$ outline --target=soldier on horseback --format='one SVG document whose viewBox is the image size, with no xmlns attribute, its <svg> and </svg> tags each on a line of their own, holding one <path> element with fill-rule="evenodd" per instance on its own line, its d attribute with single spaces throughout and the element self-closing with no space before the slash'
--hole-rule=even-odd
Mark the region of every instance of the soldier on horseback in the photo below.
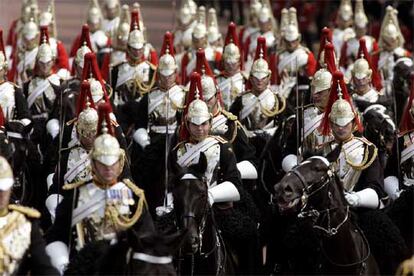
<svg viewBox="0 0 414 276">
<path fill-rule="evenodd" d="M 259 157 L 267 140 L 273 135 L 277 127 L 277 123 L 278 115 L 282 113 L 285 109 L 286 105 L 285 99 L 277 93 L 273 91 L 269 88 L 271 73 L 269 66 L 264 56 L 266 52 L 265 39 L 262 37 L 258 37 L 258 48 L 256 52 L 256 58 L 253 64 L 249 80 L 252 86 L 250 91 L 247 91 L 238 97 L 230 108 L 230 112 L 236 115 L 242 124 L 247 130 L 247 134 L 251 143 L 256 147 L 256 156 Z"/>
<path fill-rule="evenodd" d="M 150 210 L 154 214 L 155 207 L 162 205 L 164 194 L 165 168 L 166 151 L 168 152 L 174 145 L 175 135 L 177 126 L 180 125 L 185 102 L 186 93 L 182 86 L 176 84 L 177 74 L 177 68 L 174 53 L 172 33 L 167 32 L 164 37 L 164 41 L 157 70 L 157 84 L 149 93 L 145 94 L 139 104 L 137 114 L 134 118 L 135 122 L 135 130 L 132 136 L 134 141 L 133 150 L 131 156 L 132 161 L 131 165 L 134 179 L 143 186 L 146 191 Z M 166 142 L 168 146 L 166 149 Z"/>
<path fill-rule="evenodd" d="M 102 240 L 116 242 L 116 234 L 131 227 L 135 228 L 139 231 L 153 231 L 152 220 L 147 210 L 144 192 L 128 179 L 119 179 L 124 166 L 128 166 L 125 151 L 121 148 L 117 139 L 113 136 L 114 132 L 110 117 L 110 107 L 106 104 L 102 104 L 99 111 L 98 130 L 99 136 L 95 139 L 92 149 L 89 155 L 92 175 L 92 179 L 63 185 L 63 189 L 67 192 L 56 210 L 56 220 L 47 234 L 48 244 L 46 248 L 47 253 L 51 256 L 52 264 L 62 273 L 69 261 L 69 254 L 74 254 L 90 243 Z"/>
<path fill-rule="evenodd" d="M 55 268 L 51 265 L 50 260 L 45 251 L 45 245 L 37 219 L 41 216 L 37 210 L 8 203 L 11 195 L 11 189 L 14 183 L 13 171 L 6 159 L 0 155 L 0 235 L 2 256 L 0 260 L 0 273 L 3 275 L 21 275 L 32 274 L 39 275 L 43 274 L 54 275 L 58 274 Z"/>
<path fill-rule="evenodd" d="M 143 31 L 139 29 L 139 20 L 137 11 L 133 11 L 131 17 L 131 25 L 127 47 L 127 61 L 113 68 L 111 80 L 113 88 L 115 92 L 113 96 L 113 101 L 116 111 L 116 115 L 119 120 L 123 130 L 128 135 L 131 131 L 131 126 L 135 120 L 136 108 L 143 95 L 151 90 L 155 83 L 156 75 L 156 69 L 155 65 L 144 59 L 145 41 Z"/>
</svg>

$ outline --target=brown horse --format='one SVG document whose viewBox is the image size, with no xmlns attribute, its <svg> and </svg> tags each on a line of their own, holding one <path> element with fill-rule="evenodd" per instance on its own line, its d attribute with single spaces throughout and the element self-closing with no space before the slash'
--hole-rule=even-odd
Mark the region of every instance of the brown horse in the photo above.
<svg viewBox="0 0 414 276">
<path fill-rule="evenodd" d="M 298 219 L 308 219 L 314 232 L 319 237 L 321 252 L 324 258 L 316 258 L 322 261 L 319 265 L 320 273 L 327 274 L 358 275 L 372 275 L 379 274 L 377 265 L 371 254 L 368 242 L 360 228 L 351 220 L 351 213 L 344 197 L 343 187 L 329 166 L 329 162 L 324 158 L 315 156 L 303 162 L 297 167 L 285 175 L 279 183 L 275 185 L 276 199 L 280 212 L 285 214 L 290 213 L 297 214 Z"/>
</svg>

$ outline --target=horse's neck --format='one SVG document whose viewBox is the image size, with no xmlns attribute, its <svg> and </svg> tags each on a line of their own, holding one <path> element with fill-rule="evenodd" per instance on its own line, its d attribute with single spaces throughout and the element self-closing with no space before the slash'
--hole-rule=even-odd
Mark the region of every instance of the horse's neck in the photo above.
<svg viewBox="0 0 414 276">
<path fill-rule="evenodd" d="M 337 233 L 331 236 L 322 235 L 322 246 L 325 253 L 328 258 L 338 264 L 348 264 L 355 263 L 364 258 L 365 250 L 363 250 L 364 244 L 363 238 L 359 230 L 350 219 L 351 214 L 343 199 L 342 190 L 337 187 L 331 185 L 330 191 L 332 195 L 329 206 L 327 206 L 327 209 L 334 209 L 326 214 L 322 220 L 322 226 L 327 228 L 328 220 L 329 215 L 329 226 L 331 227 L 337 228 Z M 338 250 L 338 248 L 346 248 L 346 250 Z M 338 203 L 333 204 L 334 200 Z"/>
<path fill-rule="evenodd" d="M 211 251 L 213 250 L 217 243 L 217 226 L 214 224 L 213 215 L 211 212 L 207 217 L 205 222 L 204 231 L 202 239 L 202 253 L 207 254 Z"/>
</svg>

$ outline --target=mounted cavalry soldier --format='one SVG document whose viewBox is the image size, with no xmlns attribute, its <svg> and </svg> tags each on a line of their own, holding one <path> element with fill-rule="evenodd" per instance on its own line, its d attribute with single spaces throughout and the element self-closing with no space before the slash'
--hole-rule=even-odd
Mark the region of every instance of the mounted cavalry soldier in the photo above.
<svg viewBox="0 0 414 276">
<path fill-rule="evenodd" d="M 402 57 L 409 57 L 410 53 L 405 49 L 403 47 L 405 41 L 400 29 L 397 14 L 398 16 L 398 11 L 389 5 L 386 9 L 386 14 L 382 22 L 380 35 L 378 43 L 380 49 L 372 54 L 372 62 L 373 68 L 381 74 L 382 84 L 385 89 L 385 95 L 390 96 L 391 90 L 391 84 L 394 77 L 394 68 L 396 60 Z"/>
<path fill-rule="evenodd" d="M 115 91 L 113 99 L 117 117 L 125 133 L 128 136 L 131 130 L 131 126 L 135 120 L 131 115 L 135 113 L 135 110 L 139 102 L 144 94 L 149 92 L 155 83 L 156 75 L 156 66 L 148 61 L 144 57 L 144 50 L 145 42 L 143 33 L 139 28 L 139 23 L 138 12 L 133 11 L 131 15 L 131 26 L 127 46 L 127 61 L 117 66 L 112 69 L 112 86 Z"/>
<path fill-rule="evenodd" d="M 297 85 L 300 93 L 306 93 L 309 89 L 309 78 L 315 73 L 317 64 L 313 54 L 309 49 L 301 45 L 301 35 L 299 32 L 297 20 L 296 11 L 292 14 L 289 14 L 289 23 L 285 28 L 283 35 L 283 44 L 284 48 L 271 57 L 272 84 L 280 85 L 280 91 L 285 98 L 289 98 L 292 89 Z"/>
<path fill-rule="evenodd" d="M 9 77 L 9 79 L 13 81 L 15 80 L 17 84 L 22 85 L 32 77 L 38 50 L 39 33 L 39 29 L 33 17 L 31 20 L 24 24 L 22 31 L 22 43 L 19 47 L 15 49 L 13 60 L 13 63 Z"/>
<path fill-rule="evenodd" d="M 181 84 L 186 85 L 189 83 L 189 77 L 191 73 L 195 70 L 196 64 L 196 53 L 200 48 L 204 50 L 206 58 L 209 63 L 212 70 L 219 70 L 222 56 L 221 52 L 215 50 L 208 44 L 208 40 L 206 23 L 206 12 L 204 6 L 200 6 L 198 10 L 198 16 L 197 23 L 194 28 L 192 35 L 192 48 L 187 50 L 184 54 L 181 60 L 180 70 L 181 78 Z"/>
<path fill-rule="evenodd" d="M 364 112 L 366 108 L 375 103 L 386 105 L 390 111 L 393 109 L 390 103 L 387 104 L 385 97 L 375 88 L 377 87 L 381 87 L 381 81 L 380 77 L 377 72 L 373 70 L 371 63 L 371 59 L 367 51 L 365 44 L 365 40 L 361 38 L 360 42 L 359 57 L 354 63 L 351 70 L 351 77 L 352 75 L 351 83 L 352 95 L 353 101 L 357 108 L 359 112 Z"/>
<path fill-rule="evenodd" d="M 32 127 L 30 114 L 25 97 L 20 88 L 11 82 L 7 81 L 8 66 L 3 41 L 2 30 L 0 30 L 0 106 L 3 111 L 5 119 L 5 125 L 9 138 L 12 137 L 17 139 L 21 139 L 25 136 L 28 135 Z"/>
<path fill-rule="evenodd" d="M 186 97 L 186 93 L 182 86 L 176 84 L 177 75 L 177 68 L 174 55 L 173 38 L 171 32 L 166 32 L 160 56 L 159 64 L 157 70 L 157 85 L 149 93 L 145 94 L 140 102 L 138 107 L 134 114 L 135 124 L 135 131 L 133 135 L 134 142 L 131 165 L 134 178 L 136 182 L 141 183 L 146 192 L 150 211 L 154 214 L 155 207 L 162 205 L 164 196 L 165 166 L 166 153 L 174 146 L 172 137 L 175 135 L 177 126 L 181 124 L 181 119 Z"/>
<path fill-rule="evenodd" d="M 75 256 L 78 251 L 87 245 L 96 241 L 105 240 L 109 243 L 116 242 L 117 233 L 132 227 L 139 231 L 153 231 L 153 224 L 146 207 L 144 191 L 136 186 L 133 182 L 127 179 L 119 179 L 124 166 L 127 166 L 125 152 L 120 146 L 113 134 L 112 124 L 109 115 L 110 109 L 106 103 L 99 110 L 98 136 L 95 140 L 89 156 L 92 173 L 92 180 L 67 184 L 62 187 L 67 192 L 57 208 L 55 222 L 47 234 L 47 245 L 46 250 L 54 265 L 62 274 L 69 261 L 69 255 Z"/>
<path fill-rule="evenodd" d="M 246 62 L 246 69 L 250 71 L 251 65 L 254 61 L 255 55 L 255 51 L 258 45 L 257 42 L 259 37 L 264 37 L 266 44 L 266 49 L 270 52 L 266 52 L 265 55 L 267 56 L 275 52 L 278 42 L 276 35 L 277 31 L 277 24 L 275 19 L 273 15 L 272 7 L 270 6 L 270 2 L 264 0 L 262 5 L 258 14 L 258 24 L 259 30 L 250 34 L 245 43 L 243 48 L 244 54 L 244 59 Z"/>
<path fill-rule="evenodd" d="M 220 74 L 216 77 L 219 90 L 220 90 L 224 106 L 222 107 L 227 110 L 228 110 L 236 98 L 245 91 L 245 85 L 247 78 L 242 71 L 242 54 L 240 49 L 239 41 L 236 32 L 236 25 L 232 21 L 228 27 L 228 31 L 226 36 L 222 59 L 222 70 Z"/>
<path fill-rule="evenodd" d="M 352 134 L 355 130 L 362 131 L 362 127 L 359 120 L 358 115 L 354 110 L 343 79 L 343 74 L 339 71 L 334 73 L 329 102 L 325 110 L 324 116 L 320 126 L 322 134 L 326 135 L 331 132 L 335 139 L 336 147 L 332 152 L 327 155 L 329 160 L 334 158 L 333 165 L 336 173 L 342 183 L 345 190 L 345 197 L 350 206 L 377 209 L 384 206 L 383 201 L 386 197 L 383 187 L 383 176 L 381 166 L 378 158 L 376 146 L 363 137 L 356 137 Z"/>
<path fill-rule="evenodd" d="M 257 172 L 256 167 L 258 164 L 255 153 L 255 148 L 251 145 L 243 127 L 237 119 L 237 116 L 225 110 L 222 99 L 221 92 L 216 84 L 216 82 L 203 52 L 199 52 L 197 55 L 197 65 L 196 72 L 201 75 L 201 83 L 203 94 L 203 100 L 205 101 L 212 116 L 210 134 L 213 135 L 222 137 L 231 144 L 237 161 L 238 161 L 237 166 L 242 177 L 242 179 L 257 179 Z"/>
<path fill-rule="evenodd" d="M 212 50 L 222 53 L 223 49 L 223 40 L 222 35 L 219 28 L 216 11 L 214 8 L 210 8 L 208 12 L 208 24 L 207 33 L 208 41 L 209 45 L 214 49 Z"/>
<path fill-rule="evenodd" d="M 230 108 L 230 112 L 236 115 L 242 124 L 247 130 L 247 134 L 251 143 L 256 147 L 256 156 L 259 157 L 267 140 L 273 135 L 277 127 L 277 121 L 278 115 L 282 113 L 285 109 L 286 105 L 285 99 L 270 89 L 269 87 L 271 75 L 271 71 L 265 58 L 266 48 L 264 41 L 258 38 L 258 48 L 256 52 L 256 57 L 252 67 L 249 79 L 252 88 L 238 97 Z"/>
<path fill-rule="evenodd" d="M 41 216 L 37 210 L 27 207 L 9 204 L 9 200 L 11 195 L 11 189 L 14 183 L 13 171 L 6 159 L 0 155 L 0 234 L 2 254 L 0 262 L 0 273 L 3 275 L 25 275 L 29 274 L 36 275 L 58 275 L 56 269 L 51 265 L 50 260 L 45 251 L 45 245 L 37 219 Z"/>
<path fill-rule="evenodd" d="M 109 68 L 114 67 L 122 63 L 126 62 L 126 56 L 128 39 L 130 27 L 130 13 L 128 4 L 122 6 L 121 14 L 118 26 L 116 30 L 112 39 L 112 51 L 110 57 Z"/>
<path fill-rule="evenodd" d="M 187 1 L 182 1 L 182 5 L 179 10 L 178 25 L 177 29 L 174 33 L 174 46 L 177 51 L 177 54 L 180 54 L 191 48 L 192 40 L 192 33 L 194 28 L 197 23 L 196 17 L 197 7 L 193 0 Z"/>
<path fill-rule="evenodd" d="M 103 60 L 104 56 L 110 51 L 110 39 L 102 29 L 103 16 L 100 8 L 96 0 L 90 0 L 87 16 L 87 25 L 89 26 L 90 34 L 91 45 L 91 49 L 97 56 L 98 63 L 101 67 Z M 75 57 L 77 51 L 82 45 L 80 38 L 82 37 L 78 36 L 73 43 L 71 48 L 70 55 L 71 59 Z"/>
<path fill-rule="evenodd" d="M 32 79 L 24 84 L 23 91 L 26 97 L 28 105 L 32 115 L 33 123 L 33 131 L 30 136 L 32 144 L 29 148 L 28 160 L 32 178 L 40 177 L 37 181 L 43 182 L 44 172 L 40 166 L 45 163 L 44 154 L 46 153 L 49 142 L 46 138 L 47 131 L 46 127 L 46 123 L 52 113 L 60 89 L 61 81 L 57 74 L 52 73 L 52 68 L 54 64 L 54 59 L 53 52 L 47 40 L 47 28 L 42 28 L 41 42 L 36 57 L 36 61 L 34 69 L 34 75 Z M 43 186 L 36 190 L 42 196 L 43 190 Z"/>
<path fill-rule="evenodd" d="M 378 44 L 374 37 L 367 34 L 368 30 L 368 18 L 364 11 L 363 0 L 358 0 L 355 2 L 354 23 L 355 36 L 350 38 L 343 43 L 341 50 L 339 65 L 345 70 L 351 65 L 360 57 L 359 55 L 360 39 L 364 39 L 366 44 L 367 53 L 371 54 L 378 50 Z"/>
<path fill-rule="evenodd" d="M 120 18 L 121 11 L 121 7 L 119 1 L 120 0 L 105 0 L 103 4 L 104 10 L 104 19 L 102 23 L 104 32 L 112 39 L 113 39 L 116 33 L 118 27 L 121 21 Z"/>
<path fill-rule="evenodd" d="M 354 30 L 352 27 L 353 23 L 353 12 L 352 7 L 351 0 L 341 0 L 338 12 L 336 18 L 335 22 L 336 26 L 333 31 L 333 38 L 332 42 L 334 46 L 335 52 L 338 57 L 340 56 L 342 46 L 344 42 L 355 36 Z"/>
<path fill-rule="evenodd" d="M 44 26 L 48 27 L 49 33 L 49 43 L 51 46 L 53 53 L 55 57 L 55 63 L 53 68 L 54 72 L 58 74 L 62 79 L 67 79 L 70 77 L 70 73 L 69 58 L 64 45 L 62 41 L 58 40 L 57 35 L 55 8 L 54 0 L 51 0 L 46 11 L 42 12 L 39 17 L 39 25 L 40 27 Z"/>
<path fill-rule="evenodd" d="M 235 221 L 231 222 L 229 218 L 235 215 L 238 211 L 234 210 L 232 201 L 238 201 L 240 197 L 239 191 L 241 184 L 240 174 L 237 168 L 236 159 L 230 144 L 225 140 L 218 136 L 210 136 L 211 122 L 212 117 L 207 105 L 203 99 L 200 75 L 194 71 L 191 76 L 190 89 L 186 107 L 180 131 L 180 142 L 173 150 L 171 160 L 177 163 L 171 166 L 189 167 L 193 164 L 198 164 L 202 154 L 206 158 L 207 166 L 204 176 L 208 189 L 209 204 L 213 206 L 218 225 L 222 230 L 225 241 L 232 240 L 230 247 L 236 250 L 236 254 L 240 257 L 240 262 L 244 272 L 248 271 L 252 272 L 260 265 L 250 258 L 257 253 L 257 231 L 252 220 Z M 238 227 L 243 229 L 246 239 L 242 242 L 239 237 L 229 236 L 232 231 Z M 233 225 L 238 223 L 243 225 Z M 245 267 L 249 267 L 250 271 Z"/>
<path fill-rule="evenodd" d="M 332 82 L 332 75 L 327 69 L 323 68 L 314 73 L 311 83 L 311 89 L 313 104 L 306 106 L 303 112 L 303 122 L 299 122 L 299 126 L 303 124 L 303 129 L 299 128 L 300 140 L 297 136 L 297 123 L 293 124 L 291 135 L 287 141 L 286 155 L 282 161 L 282 169 L 286 172 L 290 171 L 295 166 L 300 163 L 301 156 L 308 154 L 315 151 L 320 152 L 325 155 L 331 151 L 330 142 L 332 142 L 333 138 L 332 134 L 327 135 L 323 135 L 318 128 L 321 123 L 325 109 L 328 103 L 329 95 Z M 300 145 L 297 144 L 299 140 Z"/>
</svg>

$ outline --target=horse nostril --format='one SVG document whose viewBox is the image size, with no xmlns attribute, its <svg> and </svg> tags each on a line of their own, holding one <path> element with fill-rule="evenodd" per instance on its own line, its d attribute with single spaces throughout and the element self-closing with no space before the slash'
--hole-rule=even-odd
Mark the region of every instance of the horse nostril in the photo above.
<svg viewBox="0 0 414 276">
<path fill-rule="evenodd" d="M 293 189 L 292 188 L 290 185 L 287 185 L 284 190 L 285 193 L 289 195 L 293 193 Z"/>
</svg>

